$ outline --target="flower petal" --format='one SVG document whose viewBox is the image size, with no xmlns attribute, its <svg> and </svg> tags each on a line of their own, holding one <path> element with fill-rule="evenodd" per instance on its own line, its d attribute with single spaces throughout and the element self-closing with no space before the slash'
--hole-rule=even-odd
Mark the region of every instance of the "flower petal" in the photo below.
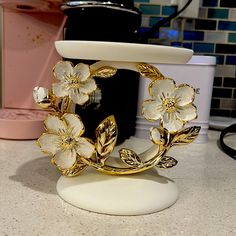
<svg viewBox="0 0 236 236">
<path fill-rule="evenodd" d="M 176 111 L 176 115 L 178 119 L 179 119 L 186 122 L 189 121 L 190 121 L 196 118 L 197 116 L 197 111 L 196 107 L 192 104 L 190 104 L 182 107 L 178 107 Z"/>
<path fill-rule="evenodd" d="M 72 131 L 73 135 L 73 136 L 77 137 L 81 136 L 84 132 L 84 126 L 81 120 L 78 115 L 66 113 L 63 117 L 66 121 L 68 126 L 68 129 Z"/>
<path fill-rule="evenodd" d="M 74 150 L 70 149 L 66 150 L 61 150 L 61 151 L 56 153 L 53 159 L 55 163 L 59 168 L 64 169 L 70 168 L 75 164 L 76 160 L 76 152 Z"/>
<path fill-rule="evenodd" d="M 97 86 L 94 79 L 90 79 L 86 80 L 87 81 L 81 83 L 79 89 L 80 92 L 85 94 L 89 94 L 96 90 Z"/>
<path fill-rule="evenodd" d="M 49 117 L 48 115 L 44 122 L 47 130 L 51 133 L 58 134 L 67 130 L 66 123 L 61 120 L 58 116 L 53 115 L 49 115 Z"/>
<path fill-rule="evenodd" d="M 41 87 L 35 87 L 33 90 L 33 97 L 36 103 L 42 103 L 40 102 L 48 101 L 49 99 L 49 90 L 47 88 Z"/>
<path fill-rule="evenodd" d="M 175 84 L 174 80 L 170 79 L 165 79 L 163 80 L 155 80 L 150 84 L 149 91 L 150 95 L 157 100 L 161 98 L 159 97 L 161 96 L 165 98 L 167 98 L 171 97 L 173 93 L 175 88 Z"/>
<path fill-rule="evenodd" d="M 67 89 L 65 89 L 64 84 L 65 83 L 56 83 L 52 84 L 52 90 L 55 95 L 55 96 L 60 97 L 68 96 L 69 94 Z"/>
<path fill-rule="evenodd" d="M 81 105 L 85 104 L 89 99 L 89 96 L 86 94 L 79 93 L 79 91 L 77 89 L 75 90 L 72 89 L 68 91 L 70 92 L 69 96 L 72 100 L 75 103 Z"/>
<path fill-rule="evenodd" d="M 66 77 L 72 75 L 73 73 L 73 64 L 71 62 L 67 61 L 62 61 L 58 62 L 55 66 L 53 70 L 55 78 L 61 81 L 64 81 Z"/>
<path fill-rule="evenodd" d="M 182 129 L 183 125 L 183 124 L 184 123 L 177 119 L 177 118 L 175 114 L 176 113 L 165 113 L 163 117 L 163 127 L 167 129 L 170 133 L 173 133 L 181 129 Z"/>
<path fill-rule="evenodd" d="M 79 77 L 80 81 L 85 81 L 89 78 L 90 74 L 90 70 L 88 65 L 81 63 L 77 64 L 74 68 L 74 75 L 77 77 Z"/>
<path fill-rule="evenodd" d="M 164 143 L 162 139 L 161 141 L 161 135 L 159 129 L 155 127 L 151 127 L 150 132 L 150 137 L 153 143 L 157 145 L 160 145 Z"/>
<path fill-rule="evenodd" d="M 175 97 L 177 105 L 182 106 L 184 106 L 190 103 L 192 103 L 195 97 L 195 92 L 193 88 L 188 85 L 184 84 L 182 85 L 180 85 L 175 91 Z"/>
<path fill-rule="evenodd" d="M 44 152 L 49 153 L 53 155 L 57 152 L 59 151 L 59 145 L 58 147 L 59 140 L 59 136 L 52 134 L 44 133 L 39 137 L 38 142 L 38 143 L 40 147 Z"/>
<path fill-rule="evenodd" d="M 142 115 L 148 120 L 154 121 L 160 119 L 162 115 L 164 112 L 161 104 L 158 102 L 154 100 L 147 100 L 143 102 L 142 111 Z"/>
<path fill-rule="evenodd" d="M 76 153 L 83 157 L 88 158 L 90 158 L 92 156 L 95 149 L 94 145 L 89 142 L 86 138 L 80 138 L 77 140 Z"/>
</svg>

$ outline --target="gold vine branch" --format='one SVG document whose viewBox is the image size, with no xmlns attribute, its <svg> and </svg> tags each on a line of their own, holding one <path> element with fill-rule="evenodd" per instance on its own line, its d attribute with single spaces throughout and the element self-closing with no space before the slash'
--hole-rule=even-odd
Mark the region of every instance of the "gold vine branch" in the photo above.
<svg viewBox="0 0 236 236">
<path fill-rule="evenodd" d="M 87 157 L 76 153 L 76 162 L 69 168 L 61 168 L 56 162 L 54 156 L 51 161 L 51 162 L 56 165 L 63 175 L 68 176 L 76 176 L 89 166 L 94 168 L 99 171 L 109 174 L 118 175 L 122 175 L 138 173 L 154 167 L 163 168 L 170 168 L 176 165 L 178 161 L 171 157 L 166 155 L 167 151 L 174 145 L 187 144 L 193 142 L 197 136 L 201 128 L 196 126 L 178 130 L 174 132 L 170 132 L 162 126 L 162 121 L 159 128 L 153 127 L 150 132 L 150 137 L 154 144 L 150 149 L 138 155 L 132 150 L 123 148 L 119 151 L 120 159 L 123 164 L 117 167 L 107 162 L 108 159 L 115 148 L 118 132 L 116 121 L 114 116 L 109 116 L 102 121 L 98 126 L 95 132 L 96 136 L 96 140 L 93 142 L 88 140 L 94 147 L 93 156 Z M 71 113 L 71 107 L 73 102 L 69 95 L 62 97 L 61 102 L 56 102 L 56 97 L 52 90 L 48 90 L 43 88 L 37 87 L 35 94 L 35 101 L 43 108 L 51 108 L 55 111 L 54 116 L 60 120 L 72 118 L 69 116 L 63 116 Z M 166 80 L 168 83 L 172 83 L 155 67 L 145 63 L 137 63 L 136 68 L 140 75 L 146 78 L 150 78 L 152 81 L 151 83 L 152 87 L 156 80 Z M 90 70 L 89 78 L 83 78 L 82 82 L 87 79 L 91 79 L 90 86 L 93 86 L 93 77 L 104 78 L 108 78 L 116 74 L 117 70 L 116 68 L 109 66 L 103 66 L 95 70 Z M 80 88 L 79 80 L 76 76 L 77 74 L 73 72 L 73 75 L 67 75 L 66 80 L 67 81 L 71 79 L 72 88 Z M 77 142 L 70 137 L 65 138 L 63 135 L 63 142 L 66 142 L 66 146 L 70 148 Z M 81 67 L 84 71 L 83 76 L 88 68 L 89 67 L 83 64 L 78 64 L 75 68 Z M 67 62 L 67 67 L 71 66 L 71 62 Z M 67 135 L 73 135 L 67 132 Z M 172 106 L 172 102 L 168 105 Z M 58 63 L 63 65 L 63 62 Z M 159 139 L 157 138 L 159 134 Z"/>
<path fill-rule="evenodd" d="M 197 136 L 201 128 L 194 126 L 195 127 L 186 128 L 174 134 L 169 134 L 167 130 L 162 129 L 161 133 L 162 145 L 155 145 L 148 150 L 138 156 L 133 150 L 126 149 L 124 148 L 119 151 L 120 155 L 120 158 L 125 165 L 126 163 L 126 167 L 117 167 L 106 164 L 106 160 L 107 160 L 115 145 L 115 137 L 114 130 L 117 130 L 115 121 L 113 115 L 105 119 L 99 125 L 97 129 L 98 135 L 97 133 L 96 147 L 95 158 L 89 158 L 80 157 L 80 161 L 76 163 L 76 165 L 70 169 L 66 170 L 62 170 L 62 174 L 68 176 L 76 176 L 89 166 L 94 168 L 99 171 L 107 174 L 118 175 L 125 175 L 137 173 L 150 169 L 154 167 L 165 169 L 174 167 L 178 162 L 172 157 L 165 155 L 171 147 L 175 145 L 191 143 Z M 108 134 L 107 130 L 111 130 L 114 135 Z M 148 161 L 142 161 L 142 159 L 148 159 Z"/>
</svg>

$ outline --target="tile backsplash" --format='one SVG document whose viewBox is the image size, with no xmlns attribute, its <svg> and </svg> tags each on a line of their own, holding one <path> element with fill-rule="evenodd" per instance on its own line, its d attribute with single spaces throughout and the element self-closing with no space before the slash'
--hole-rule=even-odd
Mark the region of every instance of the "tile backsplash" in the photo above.
<svg viewBox="0 0 236 236">
<path fill-rule="evenodd" d="M 236 117 L 236 0 L 202 0 L 200 4 L 199 15 L 198 19 L 183 18 L 179 17 L 159 29 L 159 31 L 153 37 L 149 38 L 149 43 L 154 44 L 158 44 L 189 48 L 193 49 L 195 55 L 208 55 L 217 57 L 217 63 L 212 96 L 211 111 L 211 115 L 218 116 Z M 142 26 L 139 33 L 143 34 L 149 31 L 150 27 L 163 18 L 168 16 L 177 10 L 177 6 L 170 6 L 170 0 L 135 0 L 135 5 L 142 11 Z"/>
</svg>

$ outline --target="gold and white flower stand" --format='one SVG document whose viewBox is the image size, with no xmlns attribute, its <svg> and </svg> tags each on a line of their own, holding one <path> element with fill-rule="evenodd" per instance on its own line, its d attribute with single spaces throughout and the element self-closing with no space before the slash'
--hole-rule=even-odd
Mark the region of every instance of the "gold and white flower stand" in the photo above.
<svg viewBox="0 0 236 236">
<path fill-rule="evenodd" d="M 45 120 L 46 132 L 38 139 L 38 143 L 42 150 L 52 155 L 52 162 L 63 173 L 57 183 L 57 191 L 60 197 L 67 202 L 77 207 L 94 212 L 116 215 L 138 215 L 156 212 L 169 207 L 176 202 L 178 195 L 178 190 L 175 183 L 170 179 L 159 175 L 156 168 L 169 168 L 175 166 L 178 162 L 173 158 L 165 155 L 173 145 L 186 144 L 192 142 L 200 131 L 199 127 L 184 128 L 185 123 L 197 117 L 196 108 L 193 103 L 195 92 L 193 88 L 185 84 L 176 86 L 174 80 L 167 78 L 151 64 L 158 63 L 184 64 L 191 58 L 193 53 L 191 50 L 164 46 L 123 43 L 79 41 L 59 41 L 55 43 L 58 52 L 63 58 L 74 59 L 95 60 L 99 61 L 89 66 L 80 63 L 74 67 L 69 61 L 57 63 L 53 71 L 58 83 L 53 84 L 52 90 L 37 87 L 34 91 L 34 98 L 41 107 L 52 109 L 53 113 Z M 151 99 L 144 101 L 142 109 L 144 117 L 149 121 L 160 120 L 160 127 L 152 127 L 150 131 L 150 143 L 146 140 L 142 141 L 132 138 L 120 146 L 115 147 L 118 130 L 113 116 L 108 117 L 100 123 L 96 130 L 96 140 L 91 140 L 83 137 L 84 127 L 79 115 L 73 113 L 71 107 L 72 102 L 82 105 L 89 99 L 89 95 L 97 89 L 93 77 L 97 77 L 109 79 L 119 69 L 126 69 L 139 72 L 141 76 L 150 79 L 149 93 Z M 54 102 L 57 97 L 61 98 L 61 107 L 57 109 L 58 103 Z"/>
</svg>

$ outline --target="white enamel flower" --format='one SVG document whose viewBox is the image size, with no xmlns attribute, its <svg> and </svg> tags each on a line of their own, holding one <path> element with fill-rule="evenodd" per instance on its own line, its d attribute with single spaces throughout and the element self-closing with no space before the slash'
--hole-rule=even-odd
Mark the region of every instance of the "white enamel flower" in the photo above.
<svg viewBox="0 0 236 236">
<path fill-rule="evenodd" d="M 36 103 L 41 103 L 49 100 L 49 90 L 47 88 L 41 87 L 35 87 L 33 90 L 33 97 Z"/>
<path fill-rule="evenodd" d="M 195 97 L 195 92 L 193 88 L 188 85 L 184 84 L 176 87 L 174 80 L 170 79 L 165 79 L 163 80 L 155 80 L 150 84 L 149 88 L 149 92 L 152 98 L 152 99 L 144 101 L 142 109 L 142 113 L 145 118 L 150 121 L 161 120 L 163 127 L 167 129 L 171 134 L 182 128 L 184 124 L 196 118 L 197 114 L 196 107 L 192 103 Z"/>
<path fill-rule="evenodd" d="M 74 68 L 71 62 L 67 61 L 59 61 L 55 66 L 53 72 L 54 72 L 54 76 L 61 82 L 57 83 L 54 83 L 52 86 L 53 93 L 58 97 L 62 97 L 69 96 L 72 100 L 73 102 L 77 104 L 82 105 L 88 101 L 89 99 L 89 94 L 96 90 L 97 86 L 96 85 L 95 80 L 90 77 L 90 73 L 89 66 L 85 64 L 81 63 L 77 64 Z"/>
<path fill-rule="evenodd" d="M 61 169 L 65 169 L 70 168 L 75 164 L 78 158 L 82 157 L 89 158 L 93 155 L 95 148 L 93 144 L 89 142 L 86 138 L 80 137 L 84 132 L 84 126 L 78 115 L 66 113 L 60 118 L 55 115 L 50 115 L 46 118 L 45 123 L 46 133 L 42 134 L 40 138 L 38 139 L 38 143 L 42 150 L 47 153 L 53 155 L 53 160 L 56 165 Z"/>
<path fill-rule="evenodd" d="M 55 97 L 52 93 L 51 91 L 46 88 L 42 87 L 35 87 L 33 90 L 33 96 L 34 100 L 40 107 L 44 109 L 53 108 L 55 103 Z"/>
</svg>

